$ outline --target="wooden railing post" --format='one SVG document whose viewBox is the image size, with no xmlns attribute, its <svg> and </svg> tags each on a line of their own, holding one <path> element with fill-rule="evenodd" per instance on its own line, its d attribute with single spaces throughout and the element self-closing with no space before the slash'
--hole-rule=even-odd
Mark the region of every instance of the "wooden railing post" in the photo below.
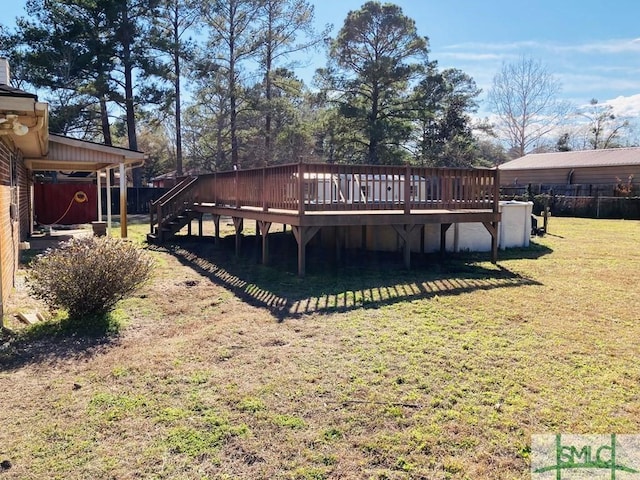
<svg viewBox="0 0 640 480">
<path fill-rule="evenodd" d="M 236 204 L 236 208 L 240 208 L 240 192 L 239 175 L 239 171 L 237 167 L 236 166 L 235 175 L 235 186 Z"/>
<path fill-rule="evenodd" d="M 499 168 L 495 167 L 494 183 L 493 202 L 494 200 L 493 209 L 493 213 L 499 213 L 500 187 L 500 173 Z"/>
<path fill-rule="evenodd" d="M 411 210 L 411 167 L 408 163 L 405 170 L 404 193 L 404 214 L 410 214 Z"/>
<path fill-rule="evenodd" d="M 163 240 L 162 219 L 162 208 L 161 203 L 163 202 L 158 202 L 157 205 L 157 237 L 160 242 L 164 241 Z"/>
<path fill-rule="evenodd" d="M 149 201 L 150 222 L 150 233 L 153 234 L 154 216 L 154 206 L 153 201 Z"/>
<path fill-rule="evenodd" d="M 304 205 L 305 200 L 304 195 L 304 165 L 302 161 L 298 162 L 298 213 L 303 216 L 305 208 Z"/>
<path fill-rule="evenodd" d="M 266 171 L 267 167 L 263 167 L 262 170 L 262 186 L 261 190 L 262 198 L 262 207 L 264 212 L 268 211 L 268 207 L 267 192 L 266 193 L 267 187 L 267 176 Z"/>
</svg>

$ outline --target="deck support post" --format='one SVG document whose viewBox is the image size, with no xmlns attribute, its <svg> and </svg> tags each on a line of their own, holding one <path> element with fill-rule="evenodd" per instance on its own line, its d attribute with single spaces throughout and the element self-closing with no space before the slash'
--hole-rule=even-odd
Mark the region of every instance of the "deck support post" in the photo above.
<svg viewBox="0 0 640 480">
<path fill-rule="evenodd" d="M 446 234 L 449 228 L 452 224 L 453 223 L 444 223 L 440 225 L 440 254 L 441 258 L 444 258 L 446 251 Z"/>
<path fill-rule="evenodd" d="M 189 212 L 185 212 L 185 215 L 186 213 L 188 219 L 187 228 L 187 233 L 190 238 L 192 234 L 192 219 Z"/>
<path fill-rule="evenodd" d="M 298 245 L 298 275 L 301 277 L 305 275 L 306 271 L 306 246 L 309 241 L 319 230 L 321 228 L 316 226 L 312 227 L 296 226 L 292 225 L 292 229 Z"/>
<path fill-rule="evenodd" d="M 345 241 L 345 237 L 343 227 L 335 226 L 335 237 L 336 259 L 339 262 L 341 262 L 343 257 L 342 253 L 343 253 Z"/>
<path fill-rule="evenodd" d="M 243 218 L 239 217 L 232 217 L 235 230 L 235 250 L 236 256 L 240 255 L 241 240 L 244 222 L 243 224 Z"/>
<path fill-rule="evenodd" d="M 260 234 L 262 238 L 262 264 L 264 265 L 268 264 L 268 236 L 269 230 L 272 224 L 271 222 L 263 221 L 258 221 L 258 229 Z"/>
<path fill-rule="evenodd" d="M 212 218 L 213 216 L 214 228 L 214 239 L 215 244 L 218 244 L 220 240 L 220 217 L 222 216 L 213 213 Z"/>
<path fill-rule="evenodd" d="M 494 265 L 497 263 L 498 249 L 498 222 L 482 222 L 488 232 L 490 233 L 491 237 L 491 261 Z"/>
<path fill-rule="evenodd" d="M 199 237 L 203 237 L 203 213 L 199 213 L 198 220 L 199 233 Z"/>
<path fill-rule="evenodd" d="M 410 261 L 411 257 L 411 243 L 412 235 L 417 225 L 415 224 L 405 224 L 403 225 L 391 225 L 394 229 L 402 239 L 404 242 L 404 263 L 406 268 L 410 269 L 411 265 Z"/>
</svg>

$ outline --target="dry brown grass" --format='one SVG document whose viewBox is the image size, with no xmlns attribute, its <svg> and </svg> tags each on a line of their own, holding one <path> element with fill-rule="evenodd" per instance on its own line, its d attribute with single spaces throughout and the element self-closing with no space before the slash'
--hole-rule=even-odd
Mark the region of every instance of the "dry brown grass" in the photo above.
<svg viewBox="0 0 640 480">
<path fill-rule="evenodd" d="M 367 268 L 348 258 L 346 265 L 326 264 L 312 255 L 306 279 L 295 277 L 295 257 L 267 269 L 256 264 L 252 256 L 236 260 L 227 246 L 213 247 L 210 242 L 185 241 L 172 250 L 154 249 L 159 268 L 154 280 L 135 297 L 122 303 L 117 315 L 124 324 L 118 335 L 105 339 L 64 335 L 51 338 L 35 335 L 20 337 L 3 350 L 0 389 L 3 423 L 0 433 L 0 460 L 10 460 L 13 466 L 0 474 L 1 479 L 217 478 L 222 479 L 280 478 L 284 479 L 529 478 L 528 458 L 531 433 L 551 432 L 600 433 L 636 433 L 640 432 L 638 287 L 636 279 L 640 266 L 640 222 L 553 218 L 549 234 L 530 250 L 504 252 L 498 268 L 486 262 L 486 255 L 456 257 L 443 266 L 426 265 L 407 273 L 387 259 L 373 258 Z"/>
</svg>

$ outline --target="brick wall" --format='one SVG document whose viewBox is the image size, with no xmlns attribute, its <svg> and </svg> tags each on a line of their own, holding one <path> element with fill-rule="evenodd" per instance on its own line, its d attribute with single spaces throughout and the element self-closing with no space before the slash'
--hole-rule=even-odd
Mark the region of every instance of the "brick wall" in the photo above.
<svg viewBox="0 0 640 480">
<path fill-rule="evenodd" d="M 30 207 L 31 201 L 29 172 L 26 167 L 23 160 L 22 153 L 18 152 L 17 164 L 18 182 L 17 201 L 19 212 L 19 237 L 20 241 L 26 241 L 30 233 L 30 213 L 31 209 Z"/>
<path fill-rule="evenodd" d="M 2 296 L 1 303 L 4 304 L 13 285 L 14 255 L 11 246 L 12 242 L 11 231 L 11 225 L 9 217 L 9 207 L 11 199 L 10 174 L 10 148 L 0 139 L 0 277 Z M 0 316 L 0 325 L 2 320 Z"/>
<path fill-rule="evenodd" d="M 27 172 L 21 157 L 14 153 L 14 149 L 3 137 L 0 141 L 0 257 L 1 267 L 0 271 L 2 290 L 2 304 L 5 303 L 14 286 L 15 274 L 18 267 L 18 243 L 28 235 L 29 195 Z M 16 219 L 11 219 L 11 203 L 16 204 Z M 2 320 L 0 316 L 0 326 Z"/>
</svg>

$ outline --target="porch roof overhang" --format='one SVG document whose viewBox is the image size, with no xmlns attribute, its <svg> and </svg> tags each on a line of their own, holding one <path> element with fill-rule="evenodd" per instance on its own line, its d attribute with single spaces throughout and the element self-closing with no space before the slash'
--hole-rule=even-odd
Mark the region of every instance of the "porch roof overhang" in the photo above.
<svg viewBox="0 0 640 480">
<path fill-rule="evenodd" d="M 17 135 L 9 128 L 0 129 L 0 135 L 9 136 L 17 148 L 22 151 L 24 156 L 42 156 L 47 154 L 49 133 L 48 116 L 48 103 L 36 101 L 38 96 L 0 84 L 0 115 L 6 119 L 8 115 L 12 115 L 19 124 L 27 127 L 26 133 Z M 10 123 L 6 121 L 3 125 L 9 127 Z"/>
<path fill-rule="evenodd" d="M 109 146 L 54 134 L 50 134 L 48 154 L 44 156 L 25 156 L 25 164 L 31 171 L 80 171 L 93 172 L 112 167 L 116 167 L 122 164 L 126 166 L 140 166 L 144 161 L 145 155 L 141 152 L 118 147 Z"/>
</svg>

